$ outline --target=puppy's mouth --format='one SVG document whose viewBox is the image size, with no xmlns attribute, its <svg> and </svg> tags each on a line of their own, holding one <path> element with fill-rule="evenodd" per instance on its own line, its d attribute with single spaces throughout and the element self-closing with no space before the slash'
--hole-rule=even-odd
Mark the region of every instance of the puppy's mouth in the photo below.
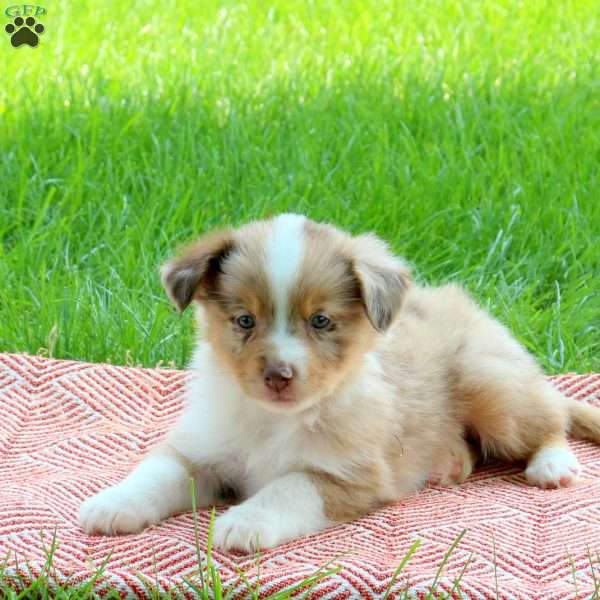
<svg viewBox="0 0 600 600">
<path fill-rule="evenodd" d="M 309 408 L 316 403 L 317 397 L 311 395 L 307 397 L 305 393 L 295 385 L 289 387 L 279 391 L 271 389 L 264 385 L 261 393 L 254 396 L 265 409 L 271 412 L 278 413 L 299 413 Z"/>
<path fill-rule="evenodd" d="M 290 405 L 294 404 L 296 397 L 293 391 L 288 388 L 284 389 L 280 391 L 276 391 L 269 388 L 265 387 L 265 395 L 267 400 L 271 403 L 282 406 L 286 405 Z"/>
</svg>

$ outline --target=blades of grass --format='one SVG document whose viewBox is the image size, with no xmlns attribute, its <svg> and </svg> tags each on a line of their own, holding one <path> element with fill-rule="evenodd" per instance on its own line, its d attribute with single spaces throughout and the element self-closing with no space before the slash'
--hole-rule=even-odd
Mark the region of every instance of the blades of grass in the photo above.
<svg viewBox="0 0 600 600">
<path fill-rule="evenodd" d="M 19 583 L 21 588 L 23 588 L 27 587 L 20 572 L 19 563 L 19 559 L 18 554 L 15 553 L 15 578 Z"/>
<path fill-rule="evenodd" d="M 207 574 L 213 590 L 217 589 L 222 590 L 222 584 L 220 575 L 213 562 L 212 553 L 214 529 L 216 511 L 213 505 L 210 516 L 208 533 L 207 538 L 207 549 L 206 554 L 207 570 Z M 215 598 L 221 598 L 216 596 L 215 596 Z M 206 592 L 208 594 L 208 588 Z"/>
<path fill-rule="evenodd" d="M 576 568 L 573 560 L 571 555 L 570 554 L 567 549 L 567 555 L 569 563 L 571 567 L 571 569 L 573 580 L 575 591 L 575 595 L 578 599 L 579 595 L 579 592 L 577 583 L 576 572 Z"/>
<path fill-rule="evenodd" d="M 181 579 L 192 591 L 193 592 L 198 595 L 199 598 L 203 598 L 205 597 L 204 592 L 204 590 L 193 583 L 186 578 Z"/>
<path fill-rule="evenodd" d="M 351 549 L 340 554 L 328 561 L 310 576 L 315 580 L 311 583 L 309 588 L 304 592 L 303 598 L 307 598 L 315 586 L 321 581 L 327 577 L 339 573 L 342 569 L 341 565 L 337 565 L 332 569 L 325 571 L 332 564 L 351 554 Z"/>
<path fill-rule="evenodd" d="M 26 586 L 24 585 L 22 590 L 17 596 L 17 600 L 28 600 L 32 597 L 32 593 L 39 585 L 42 579 L 35 579 L 31 584 Z M 43 586 L 47 588 L 47 583 Z"/>
<path fill-rule="evenodd" d="M 340 572 L 342 568 L 341 566 L 337 566 L 332 569 L 319 573 L 319 575 L 314 574 L 299 582 L 283 590 L 278 591 L 267 597 L 263 600 L 286 600 L 292 597 L 292 595 L 299 591 L 303 588 L 308 586 L 302 597 L 303 599 L 307 598 L 316 585 L 321 581 L 332 575 L 334 575 Z"/>
<path fill-rule="evenodd" d="M 258 600 L 260 594 L 258 580 L 260 566 L 260 548 L 259 548 L 256 555 L 257 565 L 257 581 L 253 587 L 244 572 L 240 568 L 236 566 L 236 570 L 238 574 L 238 576 L 243 582 L 246 586 L 253 600 Z"/>
<path fill-rule="evenodd" d="M 0 578 L 0 595 L 4 598 L 16 599 L 16 592 L 13 585 L 12 580 L 12 576 L 3 572 Z"/>
<path fill-rule="evenodd" d="M 199 532 L 195 486 L 195 482 L 194 478 L 190 478 L 189 482 L 192 502 L 192 509 L 194 529 L 194 534 L 195 544 L 201 587 L 203 591 L 207 592 L 205 584 L 199 538 Z M 207 551 L 207 561 L 210 562 L 210 551 Z"/>
<path fill-rule="evenodd" d="M 236 565 L 236 571 L 240 580 L 243 582 L 250 595 L 253 599 L 253 600 L 256 598 L 255 593 L 255 591 L 250 582 L 243 571 L 238 567 Z"/>
<path fill-rule="evenodd" d="M 408 575 L 407 578 L 407 585 L 406 589 L 404 593 L 403 600 L 409 600 L 410 582 L 410 575 Z"/>
<path fill-rule="evenodd" d="M 466 533 L 467 529 L 463 529 L 451 545 L 449 549 L 445 555 L 439 567 L 434 578 L 431 588 L 432 593 L 436 591 L 436 587 L 441 576 L 444 568 L 451 555 L 462 539 Z"/>
<path fill-rule="evenodd" d="M 155 592 L 152 588 L 152 586 L 147 579 L 141 572 L 137 571 L 135 574 L 137 579 L 140 581 L 148 596 L 150 598 L 153 600 L 156 598 Z"/>
<path fill-rule="evenodd" d="M 594 567 L 593 559 L 589 547 L 588 548 L 588 556 L 590 563 L 590 567 L 592 571 L 592 575 L 594 584 L 594 591 L 592 596 L 592 600 L 598 600 L 600 597 L 600 580 L 596 577 L 596 573 Z M 600 554 L 597 553 L 598 566 L 600 566 Z"/>
<path fill-rule="evenodd" d="M 110 600 L 122 600 L 122 597 L 120 592 L 116 589 L 113 588 L 108 591 L 107 596 L 104 597 L 109 599 Z M 98 597 L 99 596 L 95 595 L 93 596 L 94 600 L 97 600 Z"/>
<path fill-rule="evenodd" d="M 256 539 L 258 548 L 257 550 L 255 560 L 256 558 L 256 567 L 257 571 L 256 580 L 254 586 L 251 590 L 252 598 L 254 600 L 258 600 L 260 595 L 260 585 L 259 581 L 260 573 L 260 539 Z M 249 586 L 249 580 L 246 578 L 244 578 L 244 583 Z"/>
<path fill-rule="evenodd" d="M 292 593 L 303 588 L 304 586 L 308 585 L 308 589 L 304 591 L 303 599 L 307 599 L 310 595 L 318 583 L 319 583 L 325 579 L 341 572 L 342 568 L 339 564 L 333 568 L 328 570 L 323 570 L 317 574 L 317 572 L 310 577 L 306 580 L 298 584 L 297 588 L 293 589 Z"/>
<path fill-rule="evenodd" d="M 31 598 L 31 594 L 33 589 L 34 589 L 33 585 L 30 585 L 25 588 L 16 596 L 17 600 L 27 600 Z"/>
<path fill-rule="evenodd" d="M 211 564 L 211 578 L 213 594 L 213 598 L 220 599 L 222 596 L 222 583 L 220 575 L 216 568 Z"/>
<path fill-rule="evenodd" d="M 7 567 L 10 556 L 10 550 L 8 550 L 4 559 L 0 565 L 0 590 L 4 589 L 5 587 L 5 580 L 7 579 L 6 572 Z"/>
<path fill-rule="evenodd" d="M 258 543 L 258 548 L 256 554 L 256 568 L 257 572 L 256 577 L 256 598 L 258 598 L 260 594 L 259 590 L 260 588 L 260 569 L 261 565 L 260 558 L 261 558 L 260 551 L 260 546 Z"/>
<path fill-rule="evenodd" d="M 223 600 L 232 600 L 233 596 L 234 597 L 235 592 L 235 588 L 232 584 L 226 591 L 225 596 L 224 594 Z"/>
<path fill-rule="evenodd" d="M 47 549 L 44 541 L 44 532 L 40 530 L 40 537 L 42 544 L 42 548 L 46 557 L 46 561 L 43 570 L 48 578 L 52 577 L 51 576 L 51 572 L 54 568 L 53 562 L 54 556 L 57 546 L 56 536 L 57 532 L 56 526 L 53 531 L 52 537 L 49 550 Z M 55 569 L 53 574 L 56 575 Z"/>
<path fill-rule="evenodd" d="M 337 565 L 331 569 L 327 570 L 333 563 L 350 554 L 350 550 L 337 555 L 322 565 L 312 574 L 305 579 L 283 590 L 276 592 L 264 600 L 282 600 L 282 598 L 286 598 L 290 595 L 306 586 L 309 586 L 302 597 L 306 599 L 314 587 L 325 578 L 338 573 L 342 570 L 341 566 Z"/>
<path fill-rule="evenodd" d="M 238 573 L 238 580 L 237 580 L 231 584 L 230 584 L 229 588 L 226 592 L 225 597 L 224 595 L 224 600 L 231 600 L 234 596 L 236 593 L 236 589 L 237 583 L 242 579 L 240 578 Z"/>
<path fill-rule="evenodd" d="M 499 600 L 498 575 L 497 577 L 497 556 L 496 551 L 495 536 L 492 530 L 492 544 L 493 554 L 494 572 L 495 586 L 495 590 L 496 600 Z"/>
<path fill-rule="evenodd" d="M 387 587 L 382 600 L 387 600 L 387 599 L 396 580 L 410 559 L 419 547 L 421 543 L 421 539 L 416 539 L 411 546 L 402 559 L 398 566 L 397 566 Z"/>
<path fill-rule="evenodd" d="M 155 590 L 156 588 L 157 597 L 158 599 L 158 594 L 160 589 L 160 585 L 159 583 L 157 565 L 156 557 L 156 553 L 154 550 L 153 554 L 154 564 L 154 573 L 155 577 L 154 582 Z"/>
<path fill-rule="evenodd" d="M 94 574 L 90 577 L 88 581 L 84 582 L 81 588 L 82 593 L 89 595 L 93 594 L 93 589 L 95 585 L 98 580 L 103 574 L 109 562 L 113 552 L 115 548 L 111 549 Z"/>
<path fill-rule="evenodd" d="M 450 590 L 449 597 L 452 598 L 455 591 L 462 599 L 462 592 L 460 588 L 460 582 L 461 582 L 465 572 L 473 557 L 473 553 L 471 553 L 465 562 L 465 564 L 461 570 L 457 578 L 455 578 L 452 589 Z"/>
<path fill-rule="evenodd" d="M 34 577 L 31 567 L 27 558 L 25 558 L 25 562 L 31 583 L 28 587 L 29 589 L 33 589 L 39 579 L 40 580 L 45 579 L 44 575 L 43 574 L 43 569 L 39 577 Z M 21 596 L 24 597 L 28 597 L 26 596 Z"/>
<path fill-rule="evenodd" d="M 590 566 L 594 587 L 597 591 L 598 587 L 598 584 L 594 568 L 593 560 L 589 546 L 588 544 L 586 547 L 587 551 L 587 555 Z"/>
</svg>

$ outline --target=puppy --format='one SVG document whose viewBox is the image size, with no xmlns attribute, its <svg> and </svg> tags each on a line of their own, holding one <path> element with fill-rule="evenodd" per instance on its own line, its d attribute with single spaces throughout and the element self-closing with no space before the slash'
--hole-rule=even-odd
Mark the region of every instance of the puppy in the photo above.
<svg viewBox="0 0 600 600">
<path fill-rule="evenodd" d="M 189 477 L 195 478 L 197 505 L 207 507 L 219 502 L 223 491 L 233 489 L 241 501 L 215 520 L 214 544 L 249 551 L 270 546 L 355 518 L 421 488 L 430 479 L 446 484 L 462 482 L 469 474 L 478 455 L 528 461 L 524 476 L 531 484 L 546 488 L 574 485 L 581 468 L 566 444 L 567 433 L 600 442 L 600 410 L 565 398 L 547 382 L 535 361 L 502 325 L 477 306 L 457 284 L 434 288 L 411 285 L 410 269 L 375 235 L 350 236 L 331 226 L 316 223 L 298 215 L 286 215 L 207 235 L 161 269 L 166 291 L 181 311 L 194 302 L 202 336 L 192 360 L 187 408 L 166 441 L 140 463 L 124 481 L 86 500 L 80 511 L 80 524 L 86 531 L 110 534 L 135 532 L 191 507 Z"/>
</svg>

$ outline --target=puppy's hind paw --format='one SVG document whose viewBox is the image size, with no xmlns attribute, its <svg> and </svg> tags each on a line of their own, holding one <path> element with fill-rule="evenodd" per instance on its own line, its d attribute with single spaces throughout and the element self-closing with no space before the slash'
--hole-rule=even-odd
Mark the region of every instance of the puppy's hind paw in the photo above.
<svg viewBox="0 0 600 600">
<path fill-rule="evenodd" d="M 429 477 L 429 483 L 436 485 L 450 486 L 459 484 L 465 481 L 470 475 L 473 469 L 477 459 L 476 451 L 464 440 L 462 443 L 448 452 L 436 466 Z"/>
<path fill-rule="evenodd" d="M 530 461 L 525 471 L 526 478 L 530 484 L 543 488 L 559 488 L 574 485 L 578 480 L 580 473 L 580 466 L 576 458 L 571 451 L 563 447 L 546 447 L 537 452 Z"/>
</svg>

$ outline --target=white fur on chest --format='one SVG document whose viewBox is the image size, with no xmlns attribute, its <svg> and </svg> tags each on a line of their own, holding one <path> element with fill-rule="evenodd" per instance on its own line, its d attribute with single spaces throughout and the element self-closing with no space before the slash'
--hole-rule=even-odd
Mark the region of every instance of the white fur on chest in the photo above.
<svg viewBox="0 0 600 600">
<path fill-rule="evenodd" d="M 299 414 L 280 414 L 267 412 L 253 400 L 245 397 L 231 376 L 218 369 L 208 347 L 201 344 L 196 353 L 192 365 L 192 371 L 195 375 L 188 388 L 188 406 L 168 441 L 193 462 L 210 465 L 225 480 L 239 487 L 244 496 L 250 496 L 270 482 L 284 474 L 309 468 L 341 476 L 348 465 L 348 457 L 337 456 L 326 434 L 318 426 L 318 413 L 309 411 Z"/>
<path fill-rule="evenodd" d="M 331 454 L 324 439 L 310 429 L 310 423 L 296 415 L 282 415 L 256 414 L 251 410 L 241 416 L 233 445 L 234 451 L 243 470 L 240 474 L 245 495 L 251 495 L 271 481 L 287 473 L 312 467 L 335 466 L 337 461 Z"/>
</svg>

